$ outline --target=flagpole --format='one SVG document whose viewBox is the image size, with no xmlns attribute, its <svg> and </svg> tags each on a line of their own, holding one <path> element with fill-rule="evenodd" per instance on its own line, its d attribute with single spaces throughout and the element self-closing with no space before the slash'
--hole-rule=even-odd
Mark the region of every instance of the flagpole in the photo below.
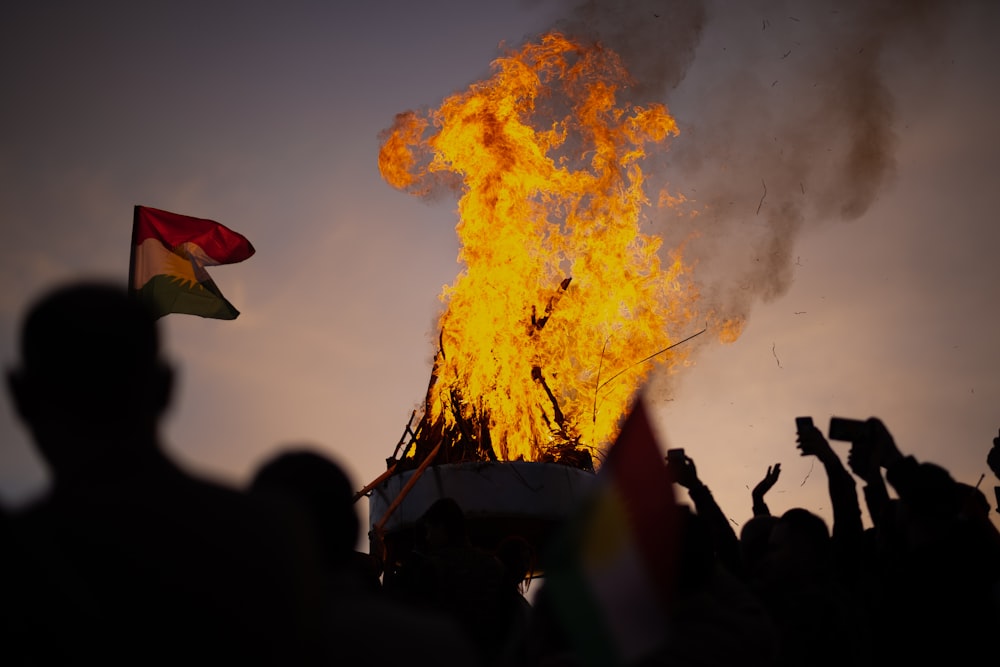
<svg viewBox="0 0 1000 667">
<path fill-rule="evenodd" d="M 127 290 L 130 295 L 135 290 L 133 285 L 135 270 L 137 231 L 138 227 L 140 206 L 135 204 L 134 209 L 130 253 L 129 270 L 127 284 Z"/>
</svg>

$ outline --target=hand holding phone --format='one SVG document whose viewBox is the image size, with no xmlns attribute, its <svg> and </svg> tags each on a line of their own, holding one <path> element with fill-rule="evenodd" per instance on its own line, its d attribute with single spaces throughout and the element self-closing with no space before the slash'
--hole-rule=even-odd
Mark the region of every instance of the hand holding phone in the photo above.
<svg viewBox="0 0 1000 667">
<path fill-rule="evenodd" d="M 855 442 L 863 439 L 868 436 L 869 432 L 868 425 L 866 421 L 836 417 L 832 417 L 830 421 L 829 432 L 828 437 L 832 440 Z"/>
<path fill-rule="evenodd" d="M 812 418 L 808 416 L 803 416 L 801 417 L 796 417 L 796 432 L 800 435 L 809 431 L 815 426 Z"/>
<path fill-rule="evenodd" d="M 668 449 L 666 458 L 668 468 L 671 472 L 673 478 L 676 483 L 690 490 L 703 485 L 698 478 L 696 468 L 693 460 L 685 454 L 684 449 L 680 448 Z"/>
</svg>

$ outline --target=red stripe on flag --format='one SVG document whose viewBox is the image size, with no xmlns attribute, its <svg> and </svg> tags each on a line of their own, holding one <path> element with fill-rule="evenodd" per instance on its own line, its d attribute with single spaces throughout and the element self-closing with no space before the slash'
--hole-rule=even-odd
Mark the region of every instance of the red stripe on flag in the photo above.
<svg viewBox="0 0 1000 667">
<path fill-rule="evenodd" d="M 182 215 L 149 207 L 138 206 L 133 241 L 135 245 L 140 245 L 147 238 L 159 239 L 170 250 L 184 243 L 191 243 L 201 248 L 204 253 L 220 264 L 229 264 L 243 261 L 253 255 L 255 250 L 247 238 L 217 222 L 211 220 Z"/>
</svg>

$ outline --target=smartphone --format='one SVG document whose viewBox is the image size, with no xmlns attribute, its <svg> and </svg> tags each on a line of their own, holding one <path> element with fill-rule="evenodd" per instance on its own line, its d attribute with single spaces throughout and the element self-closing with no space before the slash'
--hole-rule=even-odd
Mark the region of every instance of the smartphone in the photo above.
<svg viewBox="0 0 1000 667">
<path fill-rule="evenodd" d="M 867 421 L 835 417 L 831 417 L 828 437 L 832 440 L 846 441 L 853 442 L 862 439 L 867 433 Z"/>
<path fill-rule="evenodd" d="M 670 463 L 678 463 L 683 464 L 686 458 L 685 451 L 683 448 L 677 448 L 673 449 L 668 449 L 666 455 L 666 460 Z"/>
<path fill-rule="evenodd" d="M 811 417 L 806 416 L 804 417 L 797 417 L 795 420 L 797 433 L 801 434 L 806 432 L 812 429 L 815 426 Z"/>
</svg>

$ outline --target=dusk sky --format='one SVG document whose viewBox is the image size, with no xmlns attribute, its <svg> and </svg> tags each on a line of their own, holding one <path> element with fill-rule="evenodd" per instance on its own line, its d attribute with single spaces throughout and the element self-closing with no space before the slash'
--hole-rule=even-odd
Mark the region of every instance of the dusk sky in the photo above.
<svg viewBox="0 0 1000 667">
<path fill-rule="evenodd" d="M 0 353 L 7 368 L 17 362 L 17 333 L 26 307 L 47 288 L 81 276 L 126 281 L 134 204 L 216 220 L 249 237 L 258 253 L 241 264 L 209 269 L 220 289 L 242 314 L 233 322 L 170 314 L 161 320 L 168 355 L 180 371 L 177 395 L 162 429 L 167 450 L 192 470 L 239 486 L 247 482 L 255 467 L 290 443 L 314 445 L 342 462 L 358 488 L 382 473 L 410 416 L 424 398 L 436 343 L 440 293 L 459 274 L 455 197 L 421 200 L 389 187 L 377 170 L 379 136 L 403 110 L 435 108 L 445 97 L 489 75 L 492 60 L 555 27 L 618 49 L 636 78 L 636 99 L 665 103 L 680 127 L 652 172 L 686 200 L 676 209 L 649 208 L 643 230 L 663 234 L 666 249 L 681 243 L 708 306 L 747 318 L 743 336 L 729 345 L 705 335 L 692 342 L 690 365 L 672 377 L 656 376 L 646 393 L 664 447 L 684 447 L 727 515 L 738 525 L 751 516 L 750 490 L 776 461 L 783 473 L 767 499 L 774 513 L 802 505 L 830 519 L 823 469 L 795 449 L 795 416 L 810 415 L 825 432 L 830 416 L 881 417 L 904 452 L 947 467 L 957 480 L 979 485 L 995 505 L 986 455 L 1000 428 L 1000 161 L 999 9 L 995 2 L 911 3 L 773 2 L 473 2 L 450 0 L 335 3 L 315 1 L 5 2 L 0 9 Z M 0 500 L 17 506 L 45 489 L 48 476 L 7 399 L 0 410 Z M 846 458 L 847 443 L 832 443 Z"/>
</svg>

